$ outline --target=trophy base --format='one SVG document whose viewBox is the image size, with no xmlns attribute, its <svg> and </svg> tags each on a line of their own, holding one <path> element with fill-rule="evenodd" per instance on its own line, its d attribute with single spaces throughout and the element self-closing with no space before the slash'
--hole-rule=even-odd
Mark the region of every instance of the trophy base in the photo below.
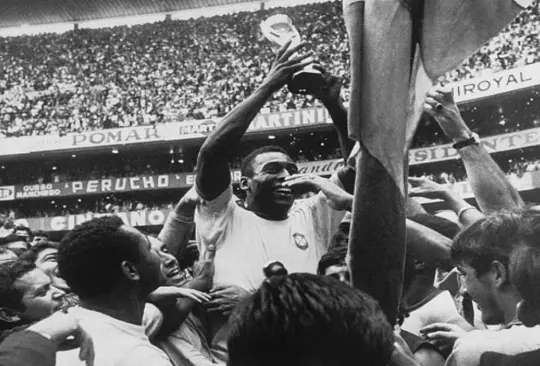
<svg viewBox="0 0 540 366">
<path fill-rule="evenodd" d="M 288 82 L 288 88 L 291 93 L 298 94 L 311 94 L 316 93 L 321 91 L 323 84 L 323 78 L 322 74 L 318 70 L 312 69 L 305 69 L 300 71 L 293 75 L 292 79 Z"/>
</svg>

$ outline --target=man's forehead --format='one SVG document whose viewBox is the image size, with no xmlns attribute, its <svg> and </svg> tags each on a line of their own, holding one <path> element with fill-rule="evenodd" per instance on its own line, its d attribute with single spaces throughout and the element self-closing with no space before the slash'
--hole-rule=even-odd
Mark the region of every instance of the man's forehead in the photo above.
<svg viewBox="0 0 540 366">
<path fill-rule="evenodd" d="M 294 161 L 287 155 L 281 152 L 266 152 L 256 156 L 255 160 L 254 158 L 254 163 L 257 165 L 264 165 L 268 163 L 278 162 L 279 163 L 289 163 L 294 164 Z"/>
<path fill-rule="evenodd" d="M 52 254 L 56 254 L 58 253 L 58 249 L 54 248 L 46 248 L 42 250 L 38 253 L 38 259 L 41 259 L 47 256 Z"/>
<path fill-rule="evenodd" d="M 22 276 L 14 282 L 14 286 L 21 289 L 34 289 L 47 284 L 51 283 L 51 280 L 49 276 L 39 268 L 35 268 Z"/>
</svg>

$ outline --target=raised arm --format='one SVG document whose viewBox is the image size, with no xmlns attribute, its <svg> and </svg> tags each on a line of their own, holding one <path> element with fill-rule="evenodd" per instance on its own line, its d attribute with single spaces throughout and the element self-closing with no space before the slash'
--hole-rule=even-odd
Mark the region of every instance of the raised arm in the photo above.
<svg viewBox="0 0 540 366">
<path fill-rule="evenodd" d="M 406 221 L 407 245 L 407 250 L 414 258 L 441 269 L 449 270 L 453 268 L 451 261 L 450 247 L 452 240 L 425 226 L 408 219 Z"/>
<path fill-rule="evenodd" d="M 169 252 L 179 261 L 182 256 L 188 244 L 194 228 L 194 214 L 197 204 L 200 200 L 193 186 L 179 201 L 174 210 L 169 216 L 158 237 L 163 243 Z"/>
<path fill-rule="evenodd" d="M 471 144 L 458 150 L 465 167 L 473 191 L 481 211 L 487 213 L 503 209 L 516 209 L 522 207 L 523 202 L 518 192 L 509 181 L 505 174 L 481 144 Z M 434 117 L 445 133 L 450 138 L 456 143 L 462 142 L 471 138 L 473 134 L 464 121 L 454 100 L 453 93 L 450 89 L 440 86 L 435 86 L 427 95 L 424 107 L 426 112 Z"/>
<path fill-rule="evenodd" d="M 307 44 L 303 43 L 288 50 L 290 42 L 280 49 L 277 54 L 271 70 L 266 78 L 253 94 L 227 114 L 222 121 L 208 137 L 201 147 L 197 161 L 197 173 L 196 182 L 199 196 L 205 200 L 213 200 L 226 190 L 230 184 L 230 174 L 228 166 L 229 157 L 233 147 L 239 143 L 254 118 L 272 94 L 284 86 L 293 74 L 312 62 L 306 59 L 312 55 L 309 53 L 302 56 L 290 57 Z"/>
<path fill-rule="evenodd" d="M 354 141 L 349 138 L 347 124 L 347 116 L 348 112 L 343 103 L 340 93 L 341 93 L 342 83 L 340 79 L 328 72 L 320 65 L 314 65 L 314 68 L 320 71 L 323 75 L 324 84 L 321 91 L 312 95 L 320 100 L 328 111 L 337 132 L 343 159 L 347 160 L 354 146 Z"/>
</svg>

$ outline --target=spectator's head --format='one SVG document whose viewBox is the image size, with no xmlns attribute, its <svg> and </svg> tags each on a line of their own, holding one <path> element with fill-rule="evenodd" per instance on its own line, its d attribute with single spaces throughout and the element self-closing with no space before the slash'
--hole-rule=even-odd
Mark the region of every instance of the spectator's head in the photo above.
<svg viewBox="0 0 540 366">
<path fill-rule="evenodd" d="M 228 344 L 230 366 L 296 365 L 343 366 L 356 362 L 369 361 L 370 366 L 387 365 L 393 350 L 393 332 L 384 314 L 376 301 L 364 293 L 346 284 L 327 277 L 298 273 L 285 276 L 277 276 L 264 282 L 259 290 L 234 312 L 230 320 L 230 330 Z"/>
<path fill-rule="evenodd" d="M 321 257 L 319 262 L 317 271 L 318 275 L 327 276 L 348 284 L 350 284 L 350 275 L 347 263 L 346 262 L 347 248 L 341 248 L 340 250 L 330 251 Z M 403 290 L 405 293 L 412 284 L 417 272 L 415 265 L 415 262 L 410 255 L 407 255 L 405 260 Z"/>
<path fill-rule="evenodd" d="M 319 262 L 318 267 L 318 274 L 325 276 L 333 277 L 333 278 L 346 283 L 350 283 L 350 277 L 348 267 L 346 261 L 346 251 L 330 251 L 322 256 Z"/>
<path fill-rule="evenodd" d="M 337 231 L 333 235 L 330 241 L 328 252 L 333 251 L 340 250 L 344 248 L 346 249 L 348 248 L 350 223 L 341 223 Z"/>
<path fill-rule="evenodd" d="M 12 250 L 1 247 L 0 248 L 0 265 L 4 263 L 13 261 L 17 259 L 17 254 L 15 254 Z"/>
<path fill-rule="evenodd" d="M 540 217 L 536 217 L 525 225 L 519 236 L 519 244 L 516 249 L 511 253 L 509 266 L 511 282 L 517 290 L 522 299 L 518 307 L 518 317 L 525 325 L 531 327 L 540 324 L 540 221 Z"/>
<path fill-rule="evenodd" d="M 59 277 L 58 268 L 58 250 L 59 246 L 58 243 L 47 241 L 42 241 L 32 247 L 20 257 L 22 259 L 33 263 L 50 277 L 54 286 L 68 292 L 70 291 L 69 287 L 64 279 Z"/>
<path fill-rule="evenodd" d="M 29 245 L 25 238 L 14 234 L 10 234 L 4 238 L 0 239 L 0 246 L 13 251 L 18 255 L 20 255 L 26 251 L 27 250 Z"/>
<path fill-rule="evenodd" d="M 186 277 L 185 272 L 181 269 L 177 260 L 173 255 L 169 253 L 166 247 L 163 242 L 156 238 L 149 236 L 150 242 L 154 251 L 158 253 L 161 259 L 161 269 L 162 279 L 161 284 L 169 286 L 180 286 L 186 282 Z"/>
<path fill-rule="evenodd" d="M 0 265 L 0 327 L 4 329 L 10 329 L 16 326 L 29 323 L 43 319 L 62 308 L 65 294 L 62 290 L 55 288 L 52 284 L 51 280 L 45 273 L 30 262 L 19 260 Z"/>
<path fill-rule="evenodd" d="M 481 310 L 483 322 L 489 325 L 502 324 L 507 324 L 515 318 L 516 305 L 519 301 L 519 296 L 510 282 L 508 269 L 509 257 L 517 242 L 517 235 L 525 220 L 524 214 L 510 212 L 500 212 L 487 217 L 475 223 L 459 234 L 454 240 L 451 250 L 451 255 L 460 273 L 463 294 L 468 294 Z"/>
<path fill-rule="evenodd" d="M 31 244 L 31 246 L 34 246 L 40 242 L 49 240 L 49 234 L 43 231 L 39 230 L 38 230 L 34 232 L 33 233 L 33 238 Z"/>
<path fill-rule="evenodd" d="M 25 226 L 19 225 L 20 226 L 16 226 L 13 230 L 13 234 L 14 234 L 25 239 L 27 243 L 30 243 L 32 239 L 32 233 L 31 229 Z"/>
<path fill-rule="evenodd" d="M 281 219 L 286 218 L 288 212 L 294 202 L 294 194 L 291 188 L 281 186 L 285 178 L 298 172 L 297 166 L 284 149 L 276 146 L 265 146 L 255 150 L 246 157 L 242 162 L 241 171 L 242 177 L 240 183 L 240 188 L 245 192 L 246 198 L 246 205 L 249 210 L 262 214 L 271 219 Z"/>
<path fill-rule="evenodd" d="M 61 240 L 58 255 L 58 265 L 60 276 L 65 279 L 69 287 L 83 301 L 89 300 L 106 301 L 122 297 L 133 296 L 144 298 L 159 286 L 161 279 L 160 267 L 161 263 L 159 255 L 152 247 L 148 237 L 142 234 L 137 230 L 125 225 L 118 216 L 107 216 L 94 219 L 77 226 L 72 230 Z"/>
<path fill-rule="evenodd" d="M 180 264 L 181 268 L 186 268 L 193 267 L 197 262 L 199 258 L 200 254 L 196 241 L 192 240 L 190 240 L 182 256 L 182 258 L 180 258 Z"/>
</svg>

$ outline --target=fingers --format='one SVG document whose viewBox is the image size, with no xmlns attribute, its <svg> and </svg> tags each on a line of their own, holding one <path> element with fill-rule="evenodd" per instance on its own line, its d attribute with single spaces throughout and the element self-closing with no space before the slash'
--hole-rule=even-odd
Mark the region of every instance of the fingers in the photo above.
<svg viewBox="0 0 540 366">
<path fill-rule="evenodd" d="M 90 336 L 86 332 L 82 331 L 80 334 L 80 338 L 81 340 L 80 344 L 79 359 L 86 362 L 86 365 L 94 365 L 95 355 L 93 342 Z"/>
<path fill-rule="evenodd" d="M 458 337 L 457 333 L 453 332 L 442 331 L 439 331 L 430 333 L 423 335 L 428 339 L 455 339 Z"/>
<path fill-rule="evenodd" d="M 318 64 L 313 64 L 313 69 L 320 71 L 323 75 L 327 74 L 327 72 L 322 65 Z"/>
<path fill-rule="evenodd" d="M 437 110 L 429 104 L 428 103 L 424 103 L 424 111 L 430 115 L 430 116 L 434 117 Z"/>
<path fill-rule="evenodd" d="M 223 285 L 217 285 L 210 290 L 210 294 L 213 294 L 217 292 L 222 292 L 220 291 L 225 290 L 229 288 L 229 286 Z"/>
<path fill-rule="evenodd" d="M 410 176 L 409 178 L 408 176 L 408 182 L 412 184 L 410 185 L 419 185 L 429 179 L 421 177 L 414 177 Z"/>
<path fill-rule="evenodd" d="M 439 99 L 449 101 L 451 97 L 452 99 L 453 97 L 453 93 L 452 89 L 446 86 L 438 85 L 437 85 L 428 91 L 427 96 L 429 96 L 435 99 Z"/>
<path fill-rule="evenodd" d="M 308 177 L 300 177 L 302 178 L 298 178 L 286 181 L 282 183 L 282 186 L 291 188 L 297 186 L 307 186 L 312 187 L 308 189 L 320 188 L 317 185 L 314 180 Z"/>
<path fill-rule="evenodd" d="M 300 50 L 306 47 L 308 44 L 307 42 L 302 42 L 296 46 L 289 49 L 286 49 L 290 46 L 291 42 L 291 41 L 288 42 L 282 47 L 278 53 L 282 55 L 278 58 L 278 62 L 283 62 L 287 60 L 294 54 Z M 281 52 L 285 47 L 285 51 L 282 53 Z"/>
<path fill-rule="evenodd" d="M 445 323 L 435 323 L 427 326 L 421 329 L 420 328 L 420 333 L 431 333 L 437 331 L 444 331 L 448 332 L 456 330 L 455 329 L 453 325 Z"/>
<path fill-rule="evenodd" d="M 230 297 L 230 291 L 227 289 L 214 289 L 210 291 L 210 294 L 212 298 L 213 299 L 221 297 Z"/>
<path fill-rule="evenodd" d="M 292 41 L 292 39 L 288 41 L 278 50 L 275 60 L 276 63 L 280 61 L 285 53 L 289 47 Z"/>
<path fill-rule="evenodd" d="M 210 301 L 212 298 L 209 294 L 199 291 L 197 291 L 192 294 L 193 295 L 193 299 L 201 303 Z"/>
<path fill-rule="evenodd" d="M 185 297 L 187 297 L 192 299 L 200 303 L 209 301 L 213 298 L 210 295 L 197 290 L 191 289 L 182 289 L 181 294 Z"/>
<path fill-rule="evenodd" d="M 283 63 L 283 68 L 288 71 L 290 72 L 294 72 L 302 69 L 306 66 L 313 63 L 312 53 L 307 53 L 307 54 L 300 56 L 295 57 L 290 60 Z"/>
<path fill-rule="evenodd" d="M 217 307 L 215 307 L 207 308 L 207 311 L 210 312 L 222 312 L 220 313 L 230 312 L 231 310 L 229 306 L 227 305 L 221 305 Z"/>
</svg>

